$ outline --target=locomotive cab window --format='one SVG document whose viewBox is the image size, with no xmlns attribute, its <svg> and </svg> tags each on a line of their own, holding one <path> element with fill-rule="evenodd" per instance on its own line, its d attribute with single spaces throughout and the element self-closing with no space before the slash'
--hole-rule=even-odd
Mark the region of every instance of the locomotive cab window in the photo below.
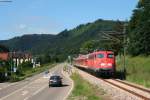
<svg viewBox="0 0 150 100">
<path fill-rule="evenodd" d="M 113 58 L 114 56 L 114 54 L 108 54 L 107 57 L 109 58 Z"/>
<path fill-rule="evenodd" d="M 89 55 L 88 58 L 90 59 L 94 59 L 94 55 Z"/>
<path fill-rule="evenodd" d="M 104 54 L 98 54 L 97 57 L 100 58 L 104 58 Z"/>
</svg>

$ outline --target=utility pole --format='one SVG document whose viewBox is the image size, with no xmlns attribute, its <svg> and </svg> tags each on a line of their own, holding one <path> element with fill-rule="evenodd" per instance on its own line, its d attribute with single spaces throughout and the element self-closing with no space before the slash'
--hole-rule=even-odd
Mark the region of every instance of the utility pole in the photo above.
<svg viewBox="0 0 150 100">
<path fill-rule="evenodd" d="M 124 79 L 127 77 L 125 77 L 126 75 L 126 30 L 127 24 L 125 22 L 123 31 L 124 37 L 124 41 L 123 45 L 124 43 L 123 48 L 123 67 Z"/>
<path fill-rule="evenodd" d="M 12 65 L 13 61 L 13 53 L 11 49 L 11 71 L 10 69 L 11 73 L 11 77 L 12 75 L 13 63 Z"/>
</svg>

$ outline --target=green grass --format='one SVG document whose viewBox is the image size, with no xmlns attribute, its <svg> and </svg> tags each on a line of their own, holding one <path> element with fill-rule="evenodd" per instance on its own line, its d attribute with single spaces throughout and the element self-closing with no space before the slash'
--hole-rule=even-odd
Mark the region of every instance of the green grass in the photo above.
<svg viewBox="0 0 150 100">
<path fill-rule="evenodd" d="M 103 90 L 101 90 L 97 87 L 91 84 L 82 78 L 81 77 L 79 74 L 75 73 L 72 73 L 74 74 L 70 77 L 73 79 L 74 83 L 74 88 L 71 94 L 68 99 L 69 100 L 101 100 L 101 97 L 100 96 L 104 94 Z"/>
<path fill-rule="evenodd" d="M 39 67 L 37 67 L 33 69 L 34 68 L 24 70 L 23 75 L 16 75 L 14 72 L 10 80 L 12 82 L 20 81 L 28 77 L 31 77 L 32 76 L 40 73 L 51 68 L 55 66 L 55 64 L 49 64 L 51 63 L 47 64 L 46 64 Z"/>
<path fill-rule="evenodd" d="M 150 57 L 146 57 L 142 56 L 133 57 L 127 56 L 126 59 L 126 66 L 127 74 L 126 79 L 129 81 L 142 85 L 146 87 L 150 87 Z M 123 62 L 122 60 L 118 60 L 117 64 L 117 68 L 118 70 L 122 68 L 123 68 Z"/>
</svg>

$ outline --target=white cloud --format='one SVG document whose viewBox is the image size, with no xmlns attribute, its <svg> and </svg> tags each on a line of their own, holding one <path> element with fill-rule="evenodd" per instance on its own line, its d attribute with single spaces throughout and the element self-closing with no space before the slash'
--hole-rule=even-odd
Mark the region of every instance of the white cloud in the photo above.
<svg viewBox="0 0 150 100">
<path fill-rule="evenodd" d="M 24 29 L 28 26 L 24 24 L 20 24 L 19 27 L 19 29 Z"/>
</svg>

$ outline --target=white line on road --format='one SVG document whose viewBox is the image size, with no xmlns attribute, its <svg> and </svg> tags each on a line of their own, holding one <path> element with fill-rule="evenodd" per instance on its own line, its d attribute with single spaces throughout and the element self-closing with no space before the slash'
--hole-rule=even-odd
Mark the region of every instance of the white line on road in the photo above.
<svg viewBox="0 0 150 100">
<path fill-rule="evenodd" d="M 45 87 L 42 87 L 31 95 L 31 96 L 26 97 L 24 100 L 27 100 L 31 97 L 37 94 L 47 87 L 47 85 L 43 86 Z"/>
<path fill-rule="evenodd" d="M 5 86 L 0 88 L 0 90 L 4 89 L 10 86 L 17 84 L 19 82 L 14 82 L 16 83 L 2 83 L 5 84 L 9 84 Z"/>
<path fill-rule="evenodd" d="M 40 80 L 38 79 L 37 79 L 32 82 L 30 82 L 30 83 L 15 91 L 1 98 L 0 99 L 1 100 L 3 100 L 10 96 L 11 96 L 18 92 L 22 90 L 22 95 L 25 95 L 29 92 L 25 91 L 23 93 L 23 89 L 24 89 L 34 83 L 38 82 Z M 47 87 L 47 85 L 44 85 L 46 86 L 42 87 L 38 90 L 32 94 L 32 96 L 35 95 Z M 53 70 L 57 70 L 55 69 L 59 67 L 55 67 L 50 70 L 51 73 L 55 71 Z M 25 100 L 26 100 L 30 98 L 29 96 L 24 99 Z M 41 76 L 40 78 L 42 78 Z"/>
<path fill-rule="evenodd" d="M 1 98 L 0 99 L 1 100 L 3 100 L 12 95 L 20 91 L 21 90 L 22 90 L 32 84 L 40 80 L 38 79 L 37 79 L 32 82 L 28 84 L 17 90 Z M 54 68 L 50 69 L 50 72 L 54 72 L 56 69 L 57 68 L 59 67 L 52 67 Z M 27 100 L 29 98 L 26 98 L 23 100 Z M 42 78 L 41 76 L 40 78 Z"/>
<path fill-rule="evenodd" d="M 21 92 L 23 93 L 20 95 L 24 95 L 28 94 L 29 91 L 25 91 L 27 90 Z"/>
<path fill-rule="evenodd" d="M 8 95 L 5 96 L 0 99 L 1 100 L 3 100 L 8 97 L 12 95 L 25 88 L 31 84 L 33 82 L 29 83 L 30 84 L 26 85 L 23 87 L 13 92 Z"/>
<path fill-rule="evenodd" d="M 34 92 L 32 96 L 36 95 L 37 94 L 41 91 L 47 87 L 47 85 L 45 85 L 45 86 L 41 88 L 35 92 Z"/>
<path fill-rule="evenodd" d="M 22 90 L 32 84 L 38 80 L 40 80 L 38 79 L 36 80 L 35 80 L 27 85 L 26 85 L 19 89 L 13 92 L 8 95 L 4 96 L 5 97 L 0 98 L 0 100 L 3 100 L 8 97 L 20 91 L 21 90 Z"/>
<path fill-rule="evenodd" d="M 25 98 L 25 99 L 22 100 L 28 100 L 30 98 L 28 97 Z"/>
<path fill-rule="evenodd" d="M 73 81 L 69 76 L 65 75 L 63 69 L 61 73 L 64 75 L 62 76 L 64 76 L 70 80 L 71 82 L 71 88 L 68 92 L 67 95 L 62 99 L 64 100 L 68 99 L 67 98 L 70 94 L 74 87 L 74 82 Z"/>
</svg>

